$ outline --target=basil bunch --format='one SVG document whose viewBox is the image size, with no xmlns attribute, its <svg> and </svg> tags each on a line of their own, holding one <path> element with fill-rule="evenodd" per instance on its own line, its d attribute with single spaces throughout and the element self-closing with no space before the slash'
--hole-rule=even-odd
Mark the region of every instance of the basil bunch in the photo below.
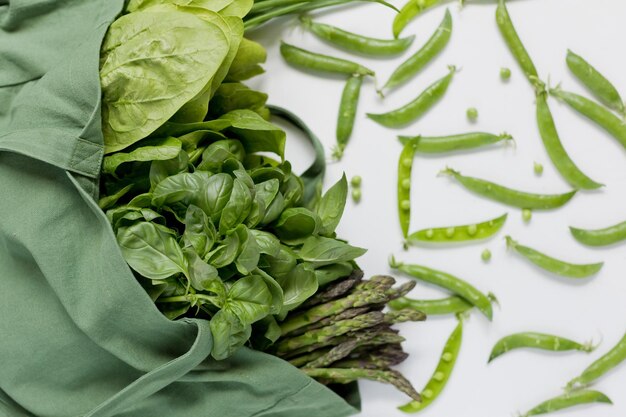
<svg viewBox="0 0 626 417">
<path fill-rule="evenodd" d="M 184 1 L 185 5 L 149 0 L 128 2 L 127 12 L 111 26 L 102 48 L 103 125 L 106 155 L 103 162 L 100 207 L 106 210 L 124 257 L 160 310 L 171 319 L 191 316 L 209 319 L 214 341 L 212 357 L 223 360 L 251 338 L 254 323 L 256 344 L 269 346 L 281 335 L 277 322 L 316 293 L 319 286 L 350 274 L 354 268 L 353 260 L 366 252 L 335 238 L 335 231 L 343 212 L 347 195 L 346 176 L 321 196 L 321 169 L 314 175 L 297 176 L 284 156 L 286 133 L 268 121 L 270 112 L 265 105 L 267 95 L 248 89 L 241 81 L 259 73 L 266 54 L 262 46 L 243 38 L 241 16 L 234 15 L 236 1 Z"/>
</svg>

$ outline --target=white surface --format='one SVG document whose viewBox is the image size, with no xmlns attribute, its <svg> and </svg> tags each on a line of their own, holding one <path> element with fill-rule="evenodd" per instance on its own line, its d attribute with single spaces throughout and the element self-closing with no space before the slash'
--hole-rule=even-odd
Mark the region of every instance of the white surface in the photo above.
<svg viewBox="0 0 626 417">
<path fill-rule="evenodd" d="M 561 393 L 560 388 L 618 341 L 626 327 L 626 244 L 596 250 L 579 245 L 568 233 L 569 224 L 585 228 L 604 227 L 626 219 L 626 152 L 615 140 L 552 99 L 550 103 L 563 143 L 577 165 L 593 179 L 607 184 L 602 191 L 579 193 L 567 206 L 553 212 L 535 212 L 529 225 L 523 224 L 520 211 L 475 196 L 436 172 L 448 165 L 469 175 L 486 178 L 520 189 L 542 193 L 563 192 L 570 189 L 554 169 L 543 148 L 535 123 L 533 92 L 503 42 L 495 24 L 495 2 L 469 2 L 461 12 L 456 3 L 447 3 L 455 19 L 452 40 L 444 52 L 419 76 L 382 100 L 377 97 L 371 81 L 364 83 L 355 131 L 342 162 L 329 165 L 327 183 L 336 181 L 342 172 L 363 177 L 363 200 L 358 206 L 349 201 L 338 235 L 370 250 L 360 261 L 367 274 L 388 273 L 387 257 L 394 252 L 399 259 L 442 269 L 468 280 L 483 291 L 494 291 L 503 307 L 496 309 L 492 324 L 475 311 L 465 326 L 464 341 L 454 373 L 440 398 L 420 415 L 431 417 L 501 417 L 527 410 L 542 401 Z M 553 84 L 562 81 L 565 89 L 587 94 L 568 71 L 564 58 L 568 47 L 595 64 L 626 96 L 626 56 L 623 51 L 626 2 L 617 0 L 526 0 L 509 2 L 509 10 L 523 40 L 544 80 L 549 74 Z M 372 59 L 341 52 L 300 30 L 292 20 L 256 32 L 255 37 L 268 48 L 267 74 L 251 84 L 269 93 L 270 102 L 288 107 L 302 117 L 318 134 L 329 150 L 334 144 L 337 111 L 344 79 L 308 74 L 286 66 L 277 51 L 280 38 L 309 49 L 357 60 L 375 69 L 383 83 L 395 67 L 424 43 L 444 16 L 444 7 L 437 7 L 409 25 L 403 35 L 417 34 L 415 44 L 402 56 L 391 59 Z M 498 146 L 477 152 L 438 157 L 419 157 L 414 166 L 411 229 L 478 222 L 509 212 L 509 219 L 502 232 L 487 242 L 443 249 L 413 248 L 403 252 L 396 210 L 396 164 L 401 147 L 395 137 L 398 133 L 438 135 L 472 131 L 509 132 L 516 137 L 517 148 Z M 444 343 L 456 323 L 453 317 L 433 317 L 428 322 L 401 326 L 410 358 L 399 368 L 420 390 L 432 374 Z M 503 335 L 526 330 L 553 333 L 579 340 L 604 338 L 600 348 L 590 355 L 579 353 L 550 354 L 533 351 L 514 351 L 487 365 L 486 360 L 493 344 Z M 445 74 L 448 63 L 461 67 L 443 101 L 418 122 L 402 130 L 389 130 L 365 118 L 365 112 L 389 111 L 412 99 L 428 85 Z M 596 277 L 576 283 L 544 273 L 506 250 L 503 238 L 506 234 L 559 258 L 580 263 L 605 260 L 605 267 Z M 389 37 L 393 12 L 372 3 L 320 15 L 319 20 L 370 36 Z M 613 399 L 615 406 L 597 405 L 559 413 L 561 417 L 626 417 L 626 364 L 600 380 L 595 387 Z M 389 417 L 405 415 L 395 409 L 408 399 L 390 386 L 362 382 L 363 417 Z M 446 295 L 434 287 L 418 284 L 411 296 L 438 298 Z M 305 167 L 302 145 L 288 145 L 288 157 Z M 479 110 L 479 122 L 470 125 L 464 113 L 471 105 Z M 498 70 L 504 65 L 514 72 L 509 83 L 501 82 Z M 484 264 L 479 255 L 486 246 L 494 253 L 490 264 Z M 533 161 L 541 162 L 545 168 L 542 178 L 533 174 Z"/>
</svg>

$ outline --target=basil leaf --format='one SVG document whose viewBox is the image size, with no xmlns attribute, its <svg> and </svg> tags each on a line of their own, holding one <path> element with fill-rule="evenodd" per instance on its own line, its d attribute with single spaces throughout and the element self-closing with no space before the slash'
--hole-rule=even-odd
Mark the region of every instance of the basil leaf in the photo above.
<svg viewBox="0 0 626 417">
<path fill-rule="evenodd" d="M 104 210 L 115 205 L 116 202 L 126 194 L 133 188 L 133 184 L 129 184 L 118 191 L 114 194 L 100 198 L 98 202 L 99 207 Z"/>
<path fill-rule="evenodd" d="M 256 268 L 258 264 L 260 256 L 260 249 L 254 236 L 247 227 L 243 225 L 239 225 L 235 230 L 235 232 L 238 236 L 240 244 L 239 243 L 240 248 L 235 261 L 235 265 L 237 269 L 241 274 L 246 275 Z"/>
<path fill-rule="evenodd" d="M 186 273 L 188 268 L 182 250 L 176 240 L 176 234 L 167 228 L 148 222 L 140 222 L 128 227 L 118 229 L 117 239 L 126 262 L 138 273 L 150 279 L 163 279 L 178 273 Z"/>
<path fill-rule="evenodd" d="M 229 39 L 219 27 L 202 20 L 191 14 L 173 10 L 161 11 L 147 10 L 122 15 L 110 25 L 101 49 L 101 63 L 100 76 L 103 96 L 102 111 L 105 154 L 123 149 L 147 136 L 166 121 L 186 103 L 200 93 L 216 73 L 229 50 Z"/>
<path fill-rule="evenodd" d="M 261 220 L 261 225 L 266 225 L 275 221 L 280 215 L 285 208 L 285 200 L 281 192 L 277 192 L 274 198 L 270 203 L 266 210 L 262 222 Z"/>
<path fill-rule="evenodd" d="M 229 357 L 245 344 L 251 334 L 251 326 L 243 323 L 233 312 L 222 309 L 213 316 L 209 324 L 213 338 L 213 345 L 211 355 L 215 360 L 222 360 Z"/>
<path fill-rule="evenodd" d="M 270 306 L 269 314 L 278 314 L 281 310 L 283 306 L 284 300 L 284 296 L 283 291 L 281 287 L 274 278 L 269 275 L 260 269 L 257 268 L 253 273 L 262 277 L 266 285 L 272 296 L 272 300 Z"/>
<path fill-rule="evenodd" d="M 213 141 L 213 142 L 227 139 L 224 135 L 218 132 L 210 130 L 197 130 L 183 135 L 178 138 L 182 144 L 182 148 L 187 152 L 190 153 L 197 150 L 200 143 L 207 141 Z"/>
<path fill-rule="evenodd" d="M 226 160 L 235 159 L 239 161 L 244 161 L 245 153 L 242 143 L 236 140 L 223 140 L 212 143 L 202 154 L 202 162 L 197 167 L 198 170 L 218 172 L 222 170 L 222 166 Z"/>
<path fill-rule="evenodd" d="M 350 261 L 364 254 L 366 249 L 351 246 L 346 243 L 330 238 L 315 236 L 311 236 L 305 240 L 302 247 L 298 252 L 301 259 L 310 263 L 315 267 L 319 267 L 339 262 Z"/>
<path fill-rule="evenodd" d="M 283 308 L 281 312 L 282 317 L 289 311 L 295 308 L 314 294 L 318 288 L 318 282 L 312 267 L 306 263 L 301 263 L 286 274 L 276 277 L 276 280 L 283 290 L 284 296 Z"/>
<path fill-rule="evenodd" d="M 294 175 L 290 175 L 282 185 L 280 190 L 284 197 L 285 201 L 284 205 L 288 208 L 289 207 L 297 206 L 301 200 L 303 195 L 304 187 L 301 179 Z"/>
<path fill-rule="evenodd" d="M 188 246 L 193 248 L 201 258 L 204 258 L 212 248 L 217 237 L 217 233 L 214 226 L 209 220 L 205 212 L 195 205 L 190 205 L 187 209 L 185 216 L 185 230 L 183 234 L 183 241 L 185 246 Z"/>
<path fill-rule="evenodd" d="M 209 291 L 214 290 L 216 286 L 223 285 L 216 268 L 208 264 L 201 259 L 192 247 L 184 248 L 184 254 L 187 260 L 189 266 L 188 269 L 188 278 L 191 285 L 195 290 L 200 291 L 208 290 Z"/>
<path fill-rule="evenodd" d="M 153 192 L 152 199 L 152 203 L 155 207 L 159 207 L 179 202 L 187 205 L 195 201 L 202 190 L 206 187 L 211 174 L 204 172 L 196 172 L 192 173 L 183 173 L 167 177 L 156 186 Z"/>
<path fill-rule="evenodd" d="M 320 201 L 317 211 L 321 221 L 321 226 L 319 232 L 322 235 L 329 236 L 333 234 L 340 221 L 343 214 L 348 192 L 348 186 L 346 177 L 344 173 L 341 179 L 326 192 Z"/>
<path fill-rule="evenodd" d="M 281 244 L 278 254 L 275 256 L 265 256 L 268 266 L 265 271 L 272 276 L 275 277 L 286 274 L 290 271 L 296 266 L 297 262 L 297 254 L 293 250 L 286 246 Z"/>
<path fill-rule="evenodd" d="M 274 227 L 277 236 L 285 243 L 292 245 L 300 244 L 307 238 L 317 233 L 319 219 L 316 214 L 305 208 L 299 207 L 287 209 L 282 213 Z"/>
<path fill-rule="evenodd" d="M 315 270 L 315 275 L 317 279 L 319 287 L 321 287 L 340 278 L 346 277 L 350 275 L 354 269 L 351 263 L 347 262 L 342 262 L 322 267 Z"/>
<path fill-rule="evenodd" d="M 213 223 L 217 223 L 222 215 L 222 211 L 229 201 L 233 188 L 233 178 L 227 174 L 219 173 L 210 177 L 206 183 L 206 185 L 198 196 L 197 205 L 205 211 Z"/>
<path fill-rule="evenodd" d="M 272 234 L 268 232 L 256 229 L 250 229 L 249 231 L 254 237 L 257 243 L 260 253 L 265 254 L 276 257 L 280 251 L 280 241 L 277 237 Z"/>
<path fill-rule="evenodd" d="M 230 235 L 226 236 L 214 250 L 208 253 L 206 257 L 208 262 L 216 268 L 222 268 L 234 262 L 238 253 L 239 244 L 240 244 L 238 235 L 235 233 L 231 233 Z"/>
<path fill-rule="evenodd" d="M 235 228 L 245 220 L 251 210 L 252 196 L 250 190 L 240 178 L 235 178 L 233 182 L 233 189 L 227 204 L 223 208 L 219 223 L 219 231 L 223 234 L 229 232 Z"/>
<path fill-rule="evenodd" d="M 241 140 L 245 150 L 249 153 L 260 152 L 272 152 L 283 158 L 286 138 L 285 132 L 275 125 L 265 120 L 258 114 L 250 110 L 234 110 L 222 116 L 219 120 L 228 120 L 232 125 L 226 130 Z"/>
<path fill-rule="evenodd" d="M 250 175 L 255 183 L 259 183 L 275 179 L 280 183 L 284 181 L 286 176 L 284 172 L 280 168 L 276 167 L 267 167 L 263 166 L 251 170 Z"/>
<path fill-rule="evenodd" d="M 262 277 L 257 275 L 251 275 L 239 279 L 233 283 L 228 292 L 226 304 L 221 309 L 233 312 L 244 324 L 251 324 L 261 319 L 269 314 L 272 295 Z"/>
<path fill-rule="evenodd" d="M 110 155 L 104 157 L 103 161 L 102 172 L 110 174 L 114 174 L 118 167 L 123 163 L 139 161 L 169 160 L 177 157 L 181 150 L 181 141 L 173 137 L 164 138 L 148 139 L 141 142 L 141 146 L 137 147 L 129 152 L 120 152 Z"/>
<path fill-rule="evenodd" d="M 149 175 L 151 190 L 152 190 L 163 180 L 170 176 L 188 171 L 189 159 L 186 152 L 179 152 L 178 156 L 172 159 L 163 161 L 154 161 L 151 163 Z"/>
</svg>

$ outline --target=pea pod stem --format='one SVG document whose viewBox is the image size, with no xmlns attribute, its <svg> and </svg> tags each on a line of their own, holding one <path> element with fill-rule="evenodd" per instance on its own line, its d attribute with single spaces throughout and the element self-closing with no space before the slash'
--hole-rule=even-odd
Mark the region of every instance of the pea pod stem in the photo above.
<svg viewBox="0 0 626 417">
<path fill-rule="evenodd" d="M 416 413 L 431 405 L 444 389 L 452 373 L 461 348 L 463 332 L 463 321 L 459 318 L 458 324 L 450 335 L 445 344 L 439 361 L 432 376 L 422 391 L 421 390 L 422 397 L 421 401 L 413 401 L 398 408 L 405 413 Z"/>
<path fill-rule="evenodd" d="M 551 351 L 568 351 L 575 350 L 590 353 L 597 347 L 590 342 L 582 344 L 569 339 L 549 334 L 534 332 L 523 332 L 506 336 L 502 338 L 496 343 L 492 349 L 488 362 L 492 361 L 498 357 L 512 350 L 523 348 L 537 349 Z"/>
<path fill-rule="evenodd" d="M 599 126 L 620 142 L 626 149 L 626 123 L 620 118 L 603 106 L 587 98 L 574 93 L 564 91 L 558 86 L 549 90 L 551 95 L 564 102 L 578 113 L 584 116 Z"/>
<path fill-rule="evenodd" d="M 564 277 L 573 278 L 586 278 L 599 272 L 603 266 L 603 262 L 588 264 L 574 264 L 557 259 L 547 255 L 532 248 L 520 244 L 509 236 L 505 236 L 507 246 L 541 268 L 545 270 Z"/>
<path fill-rule="evenodd" d="M 588 230 L 571 227 L 570 228 L 571 233 L 576 240 L 588 246 L 606 246 L 626 240 L 626 221 L 601 229 L 592 230 Z"/>
<path fill-rule="evenodd" d="M 472 192 L 487 198 L 507 205 L 524 209 L 545 210 L 554 209 L 563 206 L 576 194 L 576 190 L 561 194 L 535 194 L 512 189 L 483 179 L 461 175 L 460 172 L 448 167 L 440 172 L 441 175 L 450 175 L 465 188 Z"/>
<path fill-rule="evenodd" d="M 441 23 L 426 43 L 414 54 L 397 67 L 383 87 L 378 92 L 382 95 L 382 90 L 389 90 L 404 83 L 413 77 L 419 72 L 441 52 L 448 43 L 451 36 L 452 28 L 452 18 L 449 10 L 446 10 L 444 17 Z"/>
<path fill-rule="evenodd" d="M 595 403 L 601 403 L 612 404 L 612 401 L 603 393 L 596 391 L 587 390 L 585 391 L 578 391 L 564 394 L 543 402 L 522 415 L 519 417 L 528 417 L 545 414 L 564 409 L 580 405 Z"/>
<path fill-rule="evenodd" d="M 505 213 L 504 215 L 482 222 L 466 225 L 430 228 L 417 231 L 408 236 L 408 242 L 412 244 L 418 244 L 421 242 L 446 243 L 480 240 L 488 238 L 492 236 L 500 230 L 506 221 L 508 214 Z"/>
<path fill-rule="evenodd" d="M 570 185 L 576 189 L 591 190 L 600 188 L 604 185 L 594 181 L 581 171 L 571 159 L 567 153 L 559 137 L 550 108 L 547 102 L 547 93 L 543 90 L 536 98 L 536 116 L 538 128 L 545 148 L 552 162 L 561 175 Z"/>
<path fill-rule="evenodd" d="M 502 142 L 508 143 L 510 142 L 514 143 L 513 137 L 509 134 L 505 132 L 498 135 L 485 132 L 471 132 L 467 133 L 445 136 L 434 137 L 428 136 L 419 136 L 420 140 L 416 149 L 417 153 L 436 154 L 461 151 L 475 149 Z M 402 144 L 414 137 L 410 136 L 399 136 L 398 138 Z"/>
<path fill-rule="evenodd" d="M 305 28 L 310 31 L 318 37 L 334 45 L 350 51 L 369 55 L 380 56 L 384 56 L 396 54 L 403 52 L 411 45 L 415 38 L 414 35 L 405 38 L 391 39 L 382 39 L 372 38 L 343 30 L 333 26 L 313 21 L 309 16 L 300 16 L 300 20 Z"/>
<path fill-rule="evenodd" d="M 379 114 L 367 113 L 367 117 L 380 124 L 387 127 L 399 128 L 417 120 L 429 110 L 443 98 L 456 71 L 456 66 L 449 66 L 449 73 L 426 88 L 420 95 L 410 102 L 401 107 L 389 112 Z"/>
<path fill-rule="evenodd" d="M 570 391 L 580 389 L 588 386 L 605 374 L 619 365 L 626 360 L 626 332 L 619 342 L 608 352 L 595 361 L 584 370 L 580 375 L 569 382 L 566 387 L 566 391 Z"/>
<path fill-rule="evenodd" d="M 493 311 L 490 299 L 476 288 L 467 282 L 447 273 L 416 264 L 405 264 L 396 261 L 395 257 L 390 257 L 390 267 L 406 274 L 421 281 L 429 283 L 444 288 L 461 297 L 475 306 L 490 320 L 493 318 Z"/>
<path fill-rule="evenodd" d="M 375 75 L 374 71 L 359 64 L 348 60 L 316 53 L 302 49 L 292 45 L 282 42 L 280 48 L 281 54 L 286 61 L 293 66 L 309 70 L 324 72 L 352 75 Z"/>
</svg>

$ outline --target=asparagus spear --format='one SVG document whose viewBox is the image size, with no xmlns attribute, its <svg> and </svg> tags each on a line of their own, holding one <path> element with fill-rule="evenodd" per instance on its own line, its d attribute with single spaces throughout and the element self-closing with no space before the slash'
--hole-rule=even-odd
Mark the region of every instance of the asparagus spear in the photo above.
<svg viewBox="0 0 626 417">
<path fill-rule="evenodd" d="M 400 344 L 389 344 L 381 346 L 377 346 L 373 349 L 356 349 L 350 354 L 348 358 L 333 363 L 333 367 L 340 368 L 356 368 L 379 369 L 386 369 L 402 362 L 409 356 L 403 350 Z"/>
<path fill-rule="evenodd" d="M 336 283 L 329 285 L 320 292 L 316 294 L 305 302 L 298 308 L 301 310 L 339 298 L 353 289 L 356 285 L 362 281 L 363 275 L 363 271 L 359 270 L 355 270 L 346 278 Z"/>
<path fill-rule="evenodd" d="M 336 315 L 327 317 L 323 319 L 304 327 L 302 327 L 288 334 L 282 336 L 292 336 L 302 334 L 312 330 L 327 326 L 335 322 L 355 317 L 359 315 L 364 314 L 371 310 L 369 306 L 364 306 L 366 307 L 352 308 L 348 309 Z"/>
<path fill-rule="evenodd" d="M 390 324 L 403 323 L 401 322 L 413 321 L 413 322 L 426 320 L 426 315 L 422 312 L 410 309 L 404 309 L 402 310 L 390 311 L 385 313 L 384 322 Z"/>
</svg>

